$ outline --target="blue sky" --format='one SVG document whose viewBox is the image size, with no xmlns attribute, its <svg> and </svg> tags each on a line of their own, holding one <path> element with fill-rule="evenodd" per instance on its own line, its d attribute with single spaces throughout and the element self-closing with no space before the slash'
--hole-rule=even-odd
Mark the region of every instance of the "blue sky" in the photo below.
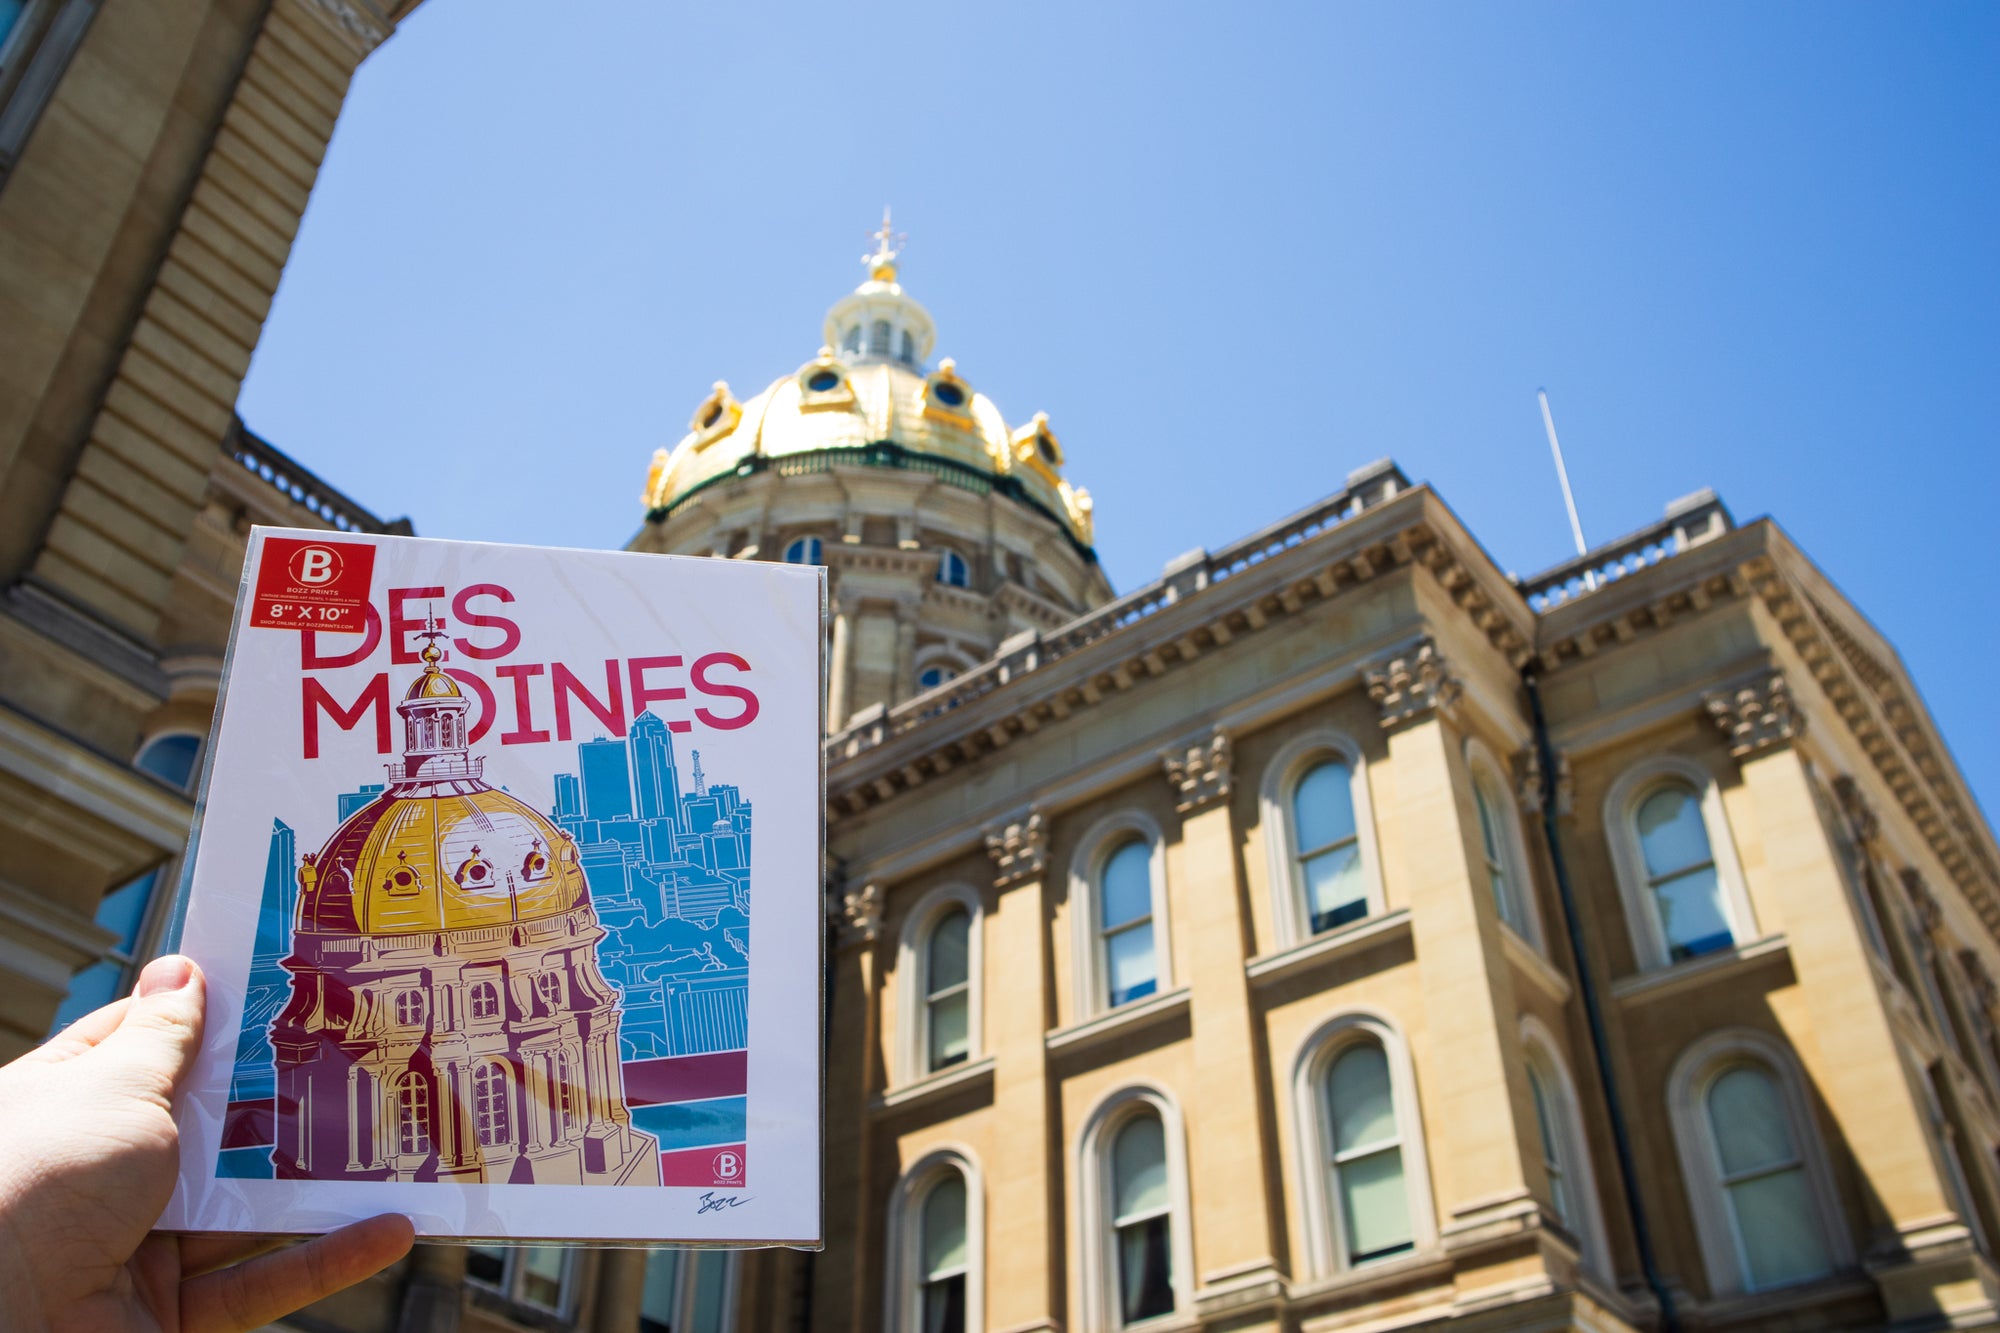
<svg viewBox="0 0 2000 1333">
<path fill-rule="evenodd" d="M 815 353 L 824 308 L 863 277 L 857 260 L 886 202 L 911 238 L 902 279 L 938 320 L 939 348 L 1015 422 L 1047 410 L 1078 481 L 1096 496 L 1100 555 L 1121 590 L 1193 546 L 1221 546 L 1340 486 L 1347 471 L 1385 453 L 1437 488 L 1504 568 L 1530 574 L 1567 556 L 1570 542 L 1533 394 L 1549 387 L 1588 537 L 1601 542 L 1653 520 L 1671 498 L 1713 484 L 1741 519 L 1772 514 L 1900 649 L 1987 810 L 2000 798 L 1992 677 L 2000 648 L 1986 566 L 2000 471 L 2000 7 L 1967 5 L 1050 5 L 707 6 L 428 0 L 359 71 L 241 399 L 248 423 L 362 502 L 440 537 L 619 546 L 641 522 L 638 496 L 653 449 L 674 442 L 713 379 L 747 396 Z"/>
</svg>

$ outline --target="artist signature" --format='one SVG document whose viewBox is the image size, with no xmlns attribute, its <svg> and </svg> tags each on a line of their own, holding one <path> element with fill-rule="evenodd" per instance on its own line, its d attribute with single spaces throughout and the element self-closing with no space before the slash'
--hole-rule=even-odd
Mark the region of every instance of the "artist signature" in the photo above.
<svg viewBox="0 0 2000 1333">
<path fill-rule="evenodd" d="M 718 1196 L 712 1191 L 702 1193 L 697 1215 L 701 1215 L 720 1210 L 739 1207 L 751 1201 L 752 1197 L 726 1196 Z"/>
</svg>

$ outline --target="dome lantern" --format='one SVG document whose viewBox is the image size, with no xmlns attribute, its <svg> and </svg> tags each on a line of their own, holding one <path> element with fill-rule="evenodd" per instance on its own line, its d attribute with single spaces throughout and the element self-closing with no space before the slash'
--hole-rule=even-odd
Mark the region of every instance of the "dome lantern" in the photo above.
<svg viewBox="0 0 2000 1333">
<path fill-rule="evenodd" d="M 885 209 L 882 225 L 873 235 L 876 247 L 860 260 L 869 272 L 869 279 L 831 308 L 824 324 L 824 342 L 849 363 L 889 361 L 920 369 L 931 353 L 935 340 L 935 325 L 928 311 L 900 288 L 896 262 L 908 237 L 893 231 L 889 209 Z"/>
</svg>

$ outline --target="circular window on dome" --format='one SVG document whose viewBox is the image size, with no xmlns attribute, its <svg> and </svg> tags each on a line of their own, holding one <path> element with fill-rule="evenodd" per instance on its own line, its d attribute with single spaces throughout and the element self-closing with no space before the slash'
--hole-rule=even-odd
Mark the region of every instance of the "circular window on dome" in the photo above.
<svg viewBox="0 0 2000 1333">
<path fill-rule="evenodd" d="M 942 404 L 955 408 L 963 406 L 966 400 L 965 391 L 958 385 L 951 382 L 940 382 L 933 387 L 933 396 Z"/>
<path fill-rule="evenodd" d="M 806 382 L 806 387 L 811 391 L 817 393 L 829 392 L 840 386 L 841 379 L 837 372 L 830 369 L 822 369 L 811 373 Z"/>
<path fill-rule="evenodd" d="M 730 392 L 725 381 L 716 381 L 711 392 L 696 408 L 690 420 L 690 428 L 697 438 L 697 442 L 704 445 L 731 432 L 741 418 L 742 408 Z"/>
<path fill-rule="evenodd" d="M 1046 462 L 1052 466 L 1059 465 L 1061 461 L 1059 453 L 1052 437 L 1045 433 L 1037 436 L 1036 441 L 1037 454 Z"/>
</svg>

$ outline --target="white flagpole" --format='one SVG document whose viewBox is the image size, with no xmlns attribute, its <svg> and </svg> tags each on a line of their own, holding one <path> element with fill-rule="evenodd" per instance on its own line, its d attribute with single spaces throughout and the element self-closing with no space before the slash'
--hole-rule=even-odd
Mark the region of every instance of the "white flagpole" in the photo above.
<svg viewBox="0 0 2000 1333">
<path fill-rule="evenodd" d="M 1578 556 L 1587 554 L 1588 548 L 1580 522 L 1553 420 L 1546 389 L 1538 389 L 1538 398 L 1554 460 Z M 1585 571 L 1584 580 L 1586 588 L 1595 588 L 1596 580 L 1593 571 Z"/>
</svg>

